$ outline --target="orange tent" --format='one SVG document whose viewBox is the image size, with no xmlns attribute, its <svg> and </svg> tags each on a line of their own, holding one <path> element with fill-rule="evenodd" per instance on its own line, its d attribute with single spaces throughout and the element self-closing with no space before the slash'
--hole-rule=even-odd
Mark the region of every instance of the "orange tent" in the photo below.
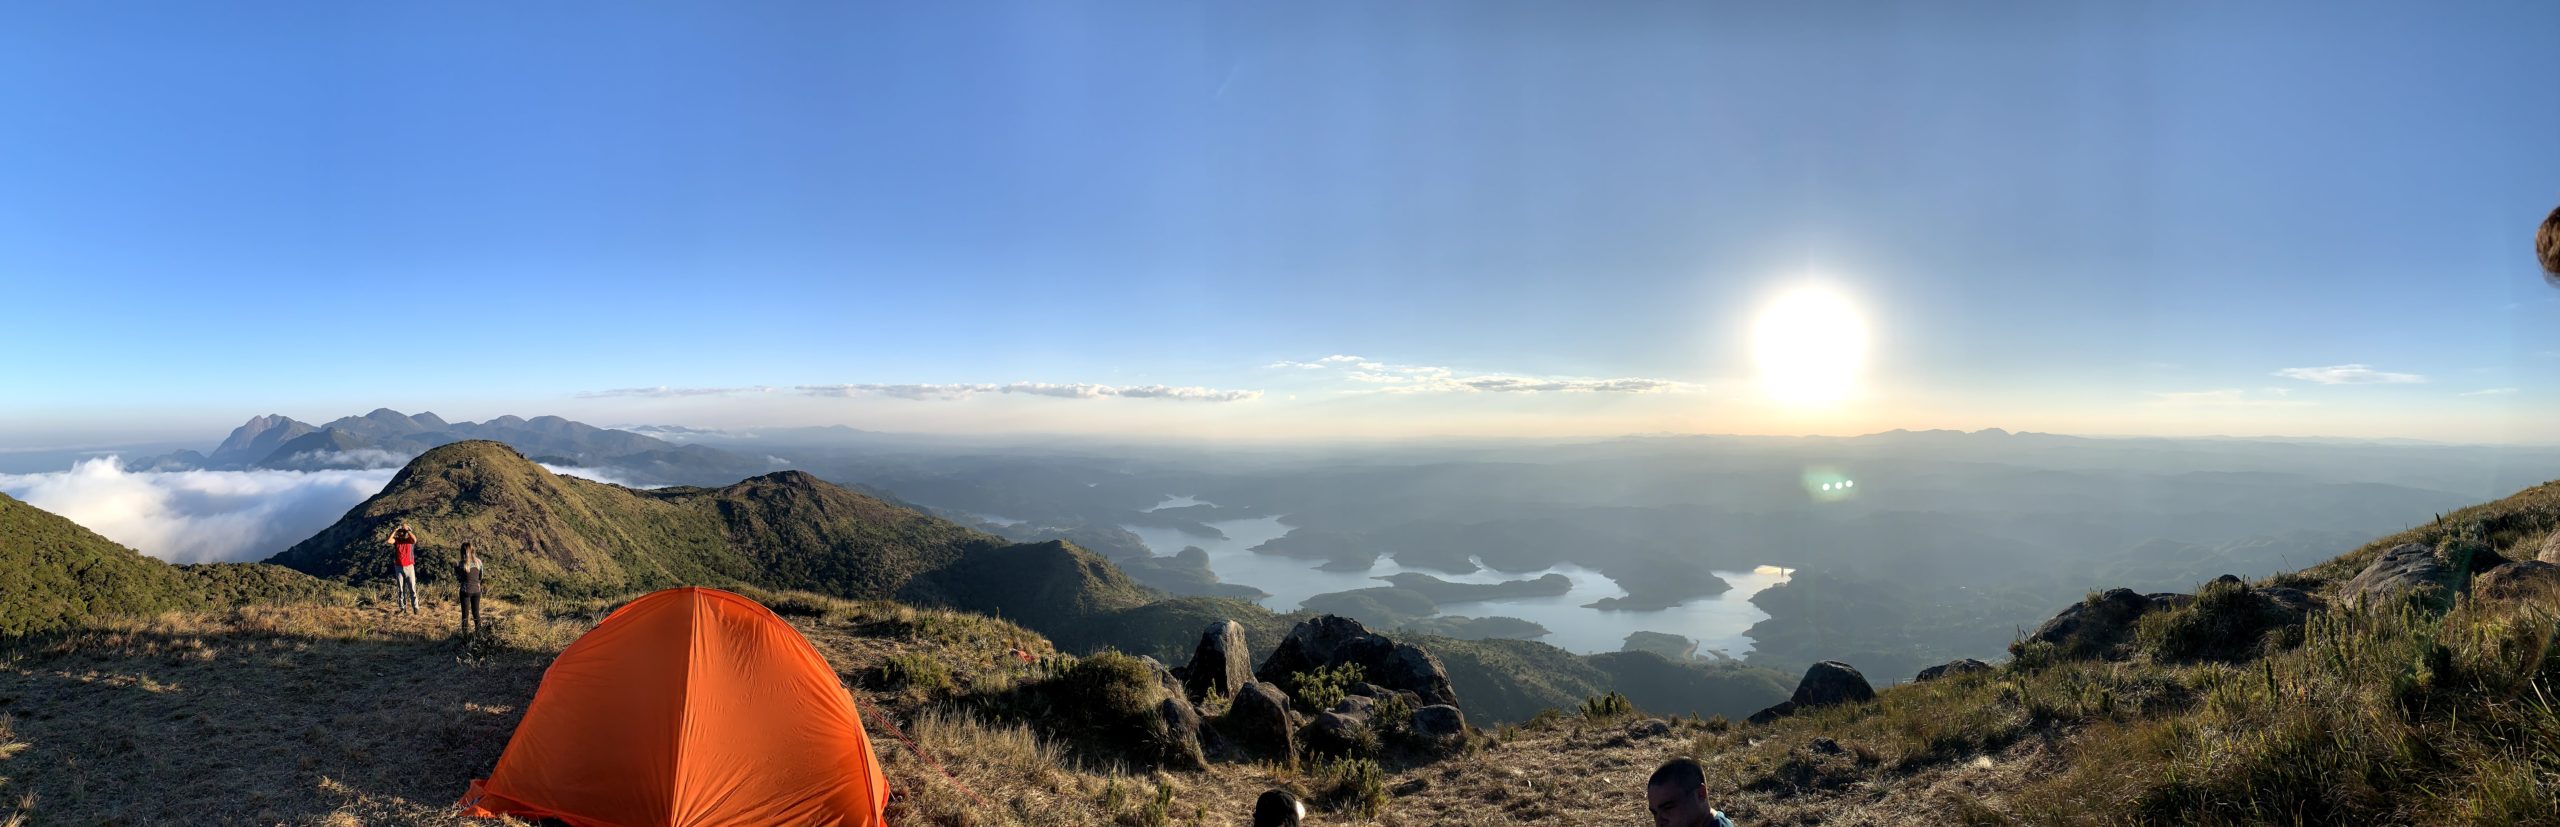
<svg viewBox="0 0 2560 827">
<path fill-rule="evenodd" d="M 619 608 L 554 660 L 490 778 L 472 781 L 461 805 L 469 816 L 551 817 L 581 827 L 660 825 L 880 825 L 888 789 L 852 699 L 814 646 L 764 606 L 741 596 L 711 588 L 687 587 L 654 592 Z"/>
</svg>

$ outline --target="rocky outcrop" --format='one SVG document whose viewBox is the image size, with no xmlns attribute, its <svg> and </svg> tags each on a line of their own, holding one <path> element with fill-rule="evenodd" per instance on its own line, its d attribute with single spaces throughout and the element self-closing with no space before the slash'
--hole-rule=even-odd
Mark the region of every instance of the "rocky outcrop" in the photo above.
<svg viewBox="0 0 2560 827">
<path fill-rule="evenodd" d="M 1213 692 L 1226 697 L 1233 697 L 1239 687 L 1253 679 L 1247 646 L 1241 625 L 1229 620 L 1210 624 L 1204 631 L 1185 672 L 1186 693 L 1193 698 L 1202 698 Z"/>
<path fill-rule="evenodd" d="M 1198 770 L 1207 768 L 1207 761 L 1201 740 L 1202 722 L 1197 710 L 1184 698 L 1177 694 L 1166 698 L 1159 703 L 1158 716 L 1163 729 L 1162 748 L 1158 758 L 1165 765 L 1178 769 Z"/>
<path fill-rule="evenodd" d="M 2560 530 L 2556 530 L 2545 538 L 2540 547 L 2536 559 L 2541 562 L 2560 565 Z"/>
<path fill-rule="evenodd" d="M 1825 661 L 1811 665 L 1789 700 L 1800 710 L 1849 703 L 1863 703 L 1874 700 L 1875 694 L 1870 684 L 1854 666 L 1837 661 Z"/>
<path fill-rule="evenodd" d="M 2144 595 L 2118 587 L 2067 608 L 2040 626 L 2027 640 L 2053 644 L 2068 656 L 2079 657 L 2094 656 L 2111 657 L 2122 653 L 2124 646 L 2131 638 L 2135 623 L 2143 615 L 2159 609 L 2180 607 L 2192 600 L 2192 596 L 2173 594 Z"/>
<path fill-rule="evenodd" d="M 1914 682 L 1924 682 L 1952 676 L 1992 670 L 1994 667 L 1983 661 L 1971 658 L 1964 658 L 1924 669 L 1915 677 Z"/>
<path fill-rule="evenodd" d="M 1245 750 L 1262 756 L 1285 757 L 1295 753 L 1295 730 L 1288 696 L 1276 686 L 1259 681 L 1242 684 L 1221 723 L 1226 734 Z"/>
<path fill-rule="evenodd" d="M 2472 593 L 2478 598 L 2492 600 L 2506 600 L 2529 599 L 2538 596 L 2560 597 L 2560 566 L 2539 560 L 2526 560 L 2506 564 L 2482 573 L 2472 583 Z"/>
<path fill-rule="evenodd" d="M 2339 594 L 2345 604 L 2351 608 L 2388 606 L 2401 599 L 2415 599 L 2434 605 L 2444 605 L 2459 586 L 2459 570 L 2431 547 L 2414 542 L 2387 549 L 2361 572 L 2340 587 Z"/>
<path fill-rule="evenodd" d="M 1748 719 L 1751 723 L 1764 724 L 1805 710 L 1843 704 L 1868 702 L 1876 698 L 1872 687 L 1858 670 L 1848 664 L 1836 661 L 1824 661 L 1810 666 L 1789 700 L 1754 713 Z"/>
<path fill-rule="evenodd" d="M 1357 619 L 1328 615 L 1297 624 L 1255 674 L 1260 681 L 1279 683 L 1296 674 L 1347 663 L 1360 665 L 1368 681 L 1393 690 L 1406 690 L 1415 693 L 1424 704 L 1459 705 L 1443 664 L 1416 645 L 1396 643 L 1366 629 Z"/>
<path fill-rule="evenodd" d="M 1462 711 L 1457 707 L 1449 705 L 1431 705 L 1415 710 L 1411 719 L 1410 730 L 1416 737 L 1436 742 L 1445 742 L 1455 739 L 1462 739 L 1466 732 L 1466 722 Z"/>
<path fill-rule="evenodd" d="M 1377 745 L 1377 739 L 1364 716 L 1356 716 L 1334 711 L 1318 713 L 1299 733 L 1300 739 L 1310 753 L 1337 756 L 1362 756 L 1372 753 Z"/>
</svg>

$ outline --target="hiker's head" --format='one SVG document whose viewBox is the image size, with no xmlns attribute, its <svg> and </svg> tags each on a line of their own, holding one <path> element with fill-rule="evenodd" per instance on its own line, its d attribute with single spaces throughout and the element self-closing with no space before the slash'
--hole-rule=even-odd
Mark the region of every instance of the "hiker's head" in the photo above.
<svg viewBox="0 0 2560 827">
<path fill-rule="evenodd" d="M 2555 208 L 2541 225 L 2536 235 L 2536 255 L 2545 272 L 2547 281 L 2556 287 L 2560 287 L 2560 208 Z"/>
<path fill-rule="evenodd" d="M 1683 757 L 1666 762 L 1652 774 L 1647 785 L 1647 805 L 1657 827 L 1704 827 L 1715 823 L 1712 809 L 1707 802 L 1702 765 L 1694 759 Z"/>
<path fill-rule="evenodd" d="M 470 541 L 465 541 L 460 544 L 460 552 L 465 560 L 476 559 L 476 554 Z"/>
<path fill-rule="evenodd" d="M 1253 827 L 1299 827 L 1304 815 L 1304 807 L 1296 797 L 1285 791 L 1274 789 L 1261 794 L 1256 803 L 1252 819 Z"/>
</svg>

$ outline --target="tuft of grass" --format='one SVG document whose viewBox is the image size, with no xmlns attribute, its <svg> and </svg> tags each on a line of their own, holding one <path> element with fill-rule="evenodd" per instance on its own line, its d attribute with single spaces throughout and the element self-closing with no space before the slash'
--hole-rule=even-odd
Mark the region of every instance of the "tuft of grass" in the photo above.
<svg viewBox="0 0 2560 827">
<path fill-rule="evenodd" d="M 1377 761 L 1367 758 L 1350 757 L 1338 759 L 1317 759 L 1311 766 L 1308 774 L 1316 803 L 1328 810 L 1347 814 L 1363 820 L 1374 820 L 1383 812 L 1389 796 L 1385 781 L 1386 774 Z"/>
<path fill-rule="evenodd" d="M 1638 710 L 1625 696 L 1614 691 L 1586 698 L 1581 705 L 1581 712 L 1584 718 L 1595 724 L 1604 724 L 1638 715 Z"/>
</svg>

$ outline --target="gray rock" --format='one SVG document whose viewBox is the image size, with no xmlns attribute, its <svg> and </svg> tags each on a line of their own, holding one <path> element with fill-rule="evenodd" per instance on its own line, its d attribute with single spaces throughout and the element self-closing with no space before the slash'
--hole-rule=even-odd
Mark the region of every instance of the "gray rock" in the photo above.
<svg viewBox="0 0 2560 827">
<path fill-rule="evenodd" d="M 1205 697 L 1212 691 L 1224 696 L 1233 697 L 1237 688 L 1252 680 L 1249 655 L 1242 626 L 1230 620 L 1211 624 L 1205 629 L 1187 668 L 1186 692 L 1193 698 Z"/>
<path fill-rule="evenodd" d="M 1656 718 L 1632 722 L 1626 728 L 1626 733 L 1630 739 L 1638 740 L 1666 735 L 1670 733 L 1672 729 L 1670 723 L 1661 719 Z"/>
<path fill-rule="evenodd" d="M 1300 740 L 1310 752 L 1327 755 L 1346 756 L 1358 756 L 1369 752 L 1376 742 L 1365 721 L 1341 713 L 1328 711 L 1319 713 L 1299 732 Z"/>
<path fill-rule="evenodd" d="M 2028 639 L 2053 644 L 2070 656 L 2113 655 L 2131 638 L 2133 626 L 2140 616 L 2154 610 L 2182 605 L 2192 596 L 2166 594 L 2154 596 L 2140 595 L 2128 589 L 2119 588 L 2106 591 L 2093 600 L 2074 604 L 2041 625 Z"/>
<path fill-rule="evenodd" d="M 2340 587 L 2339 593 L 2348 607 L 2381 607 L 2409 596 L 2438 606 L 2448 600 L 2455 589 L 2458 572 L 2430 547 L 2415 543 L 2408 543 L 2386 550 L 2363 571 Z"/>
<path fill-rule="evenodd" d="M 1347 694 L 1331 711 L 1353 717 L 1365 721 L 1372 715 L 1378 702 L 1375 698 Z"/>
<path fill-rule="evenodd" d="M 1289 709 L 1289 697 L 1276 686 L 1258 681 L 1245 683 L 1239 689 L 1221 724 L 1243 749 L 1265 756 L 1287 757 L 1295 752 L 1295 729 Z"/>
<path fill-rule="evenodd" d="M 1790 701 L 1783 701 L 1778 704 L 1763 709 L 1750 715 L 1746 720 L 1752 724 L 1767 724 L 1784 717 L 1792 715 L 1796 710 L 1795 704 Z"/>
<path fill-rule="evenodd" d="M 1161 747 L 1159 759 L 1165 765 L 1179 769 L 1190 770 L 1206 769 L 1207 762 L 1201 742 L 1201 720 L 1195 708 L 1177 693 L 1159 702 L 1158 715 L 1163 732 L 1158 742 Z"/>
<path fill-rule="evenodd" d="M 2499 600 L 2527 599 L 2543 595 L 2560 597 L 2560 566 L 2534 559 L 2506 564 L 2482 573 L 2473 581 L 2472 590 L 2474 595 L 2482 599 Z"/>
<path fill-rule="evenodd" d="M 2538 552 L 2536 559 L 2542 562 L 2560 565 L 2560 530 L 2556 530 L 2545 538 Z"/>
<path fill-rule="evenodd" d="M 1808 749 L 1816 754 L 1836 755 L 1842 753 L 1843 749 L 1839 746 L 1835 740 L 1827 737 L 1817 737 L 1808 744 Z"/>
<path fill-rule="evenodd" d="M 1993 666 L 1977 659 L 1965 658 L 1924 669 L 1915 677 L 1915 682 L 1924 682 L 1951 676 L 1993 670 Z"/>
<path fill-rule="evenodd" d="M 1810 666 L 1789 701 L 1797 710 L 1851 703 L 1862 703 L 1871 701 L 1876 697 L 1872 687 L 1854 667 L 1838 661 L 1824 661 Z"/>
<path fill-rule="evenodd" d="M 1464 737 L 1466 730 L 1466 722 L 1462 711 L 1457 706 L 1441 704 L 1422 707 L 1413 713 L 1410 729 L 1417 737 L 1433 740 L 1445 740 Z"/>
<path fill-rule="evenodd" d="M 1369 631 L 1356 620 L 1333 614 L 1298 623 L 1255 674 L 1260 681 L 1276 683 L 1286 681 L 1290 675 L 1352 662 L 1362 667 L 1367 680 L 1391 690 L 1413 691 L 1424 704 L 1458 704 L 1443 664 L 1425 651 L 1410 644 L 1400 644 Z"/>
</svg>

